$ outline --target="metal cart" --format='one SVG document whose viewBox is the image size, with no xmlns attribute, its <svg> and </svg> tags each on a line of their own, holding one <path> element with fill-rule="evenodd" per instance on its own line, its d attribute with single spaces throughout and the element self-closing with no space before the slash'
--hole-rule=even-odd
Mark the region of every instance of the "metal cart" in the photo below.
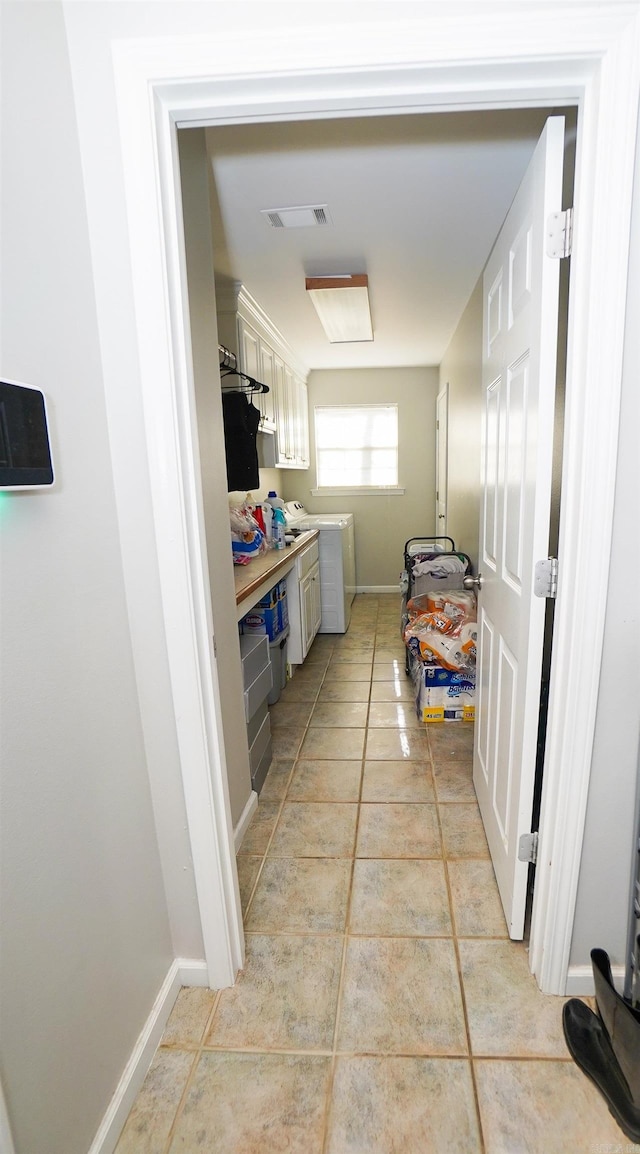
<svg viewBox="0 0 640 1154">
<path fill-rule="evenodd" d="M 449 536 L 411 537 L 404 545 L 404 569 L 401 575 L 401 618 L 400 623 L 401 635 L 404 640 L 404 633 L 409 617 L 407 605 L 412 598 L 435 588 L 445 590 L 464 588 L 464 578 L 472 573 L 472 564 L 468 555 L 456 549 L 454 540 Z M 463 565 L 452 572 L 448 571 L 447 561 L 455 558 Z M 409 674 L 409 662 L 407 653 L 405 668 Z"/>
</svg>

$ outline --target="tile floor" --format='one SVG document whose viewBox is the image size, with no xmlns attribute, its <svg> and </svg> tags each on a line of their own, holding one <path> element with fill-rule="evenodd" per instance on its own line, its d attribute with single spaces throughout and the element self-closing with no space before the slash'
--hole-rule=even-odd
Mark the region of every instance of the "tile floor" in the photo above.
<svg viewBox="0 0 640 1154">
<path fill-rule="evenodd" d="M 561 1032 L 561 999 L 542 996 L 528 971 L 524 946 L 508 940 L 471 779 L 472 726 L 463 722 L 425 728 L 415 719 L 399 635 L 398 597 L 358 596 L 346 636 L 318 636 L 307 661 L 271 710 L 275 755 L 255 817 L 237 857 L 246 931 L 246 966 L 234 988 L 217 993 L 199 989 L 183 990 L 117 1148 L 117 1154 L 194 1154 L 203 1150 L 228 1154 L 521 1154 L 567 1154 L 630 1149 L 599 1095 L 570 1059 Z"/>
</svg>

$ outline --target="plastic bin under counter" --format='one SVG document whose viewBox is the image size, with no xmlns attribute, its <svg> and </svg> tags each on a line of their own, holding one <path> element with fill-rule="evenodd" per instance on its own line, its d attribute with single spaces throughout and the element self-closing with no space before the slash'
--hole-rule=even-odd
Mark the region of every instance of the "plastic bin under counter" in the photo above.
<svg viewBox="0 0 640 1154">
<path fill-rule="evenodd" d="M 319 530 L 309 530 L 300 534 L 293 543 L 282 550 L 271 550 L 253 559 L 246 565 L 234 567 L 234 577 L 236 596 L 237 618 L 238 622 L 252 609 L 277 581 L 283 578 L 294 568 L 297 557 L 304 551 L 311 542 L 319 537 Z"/>
</svg>

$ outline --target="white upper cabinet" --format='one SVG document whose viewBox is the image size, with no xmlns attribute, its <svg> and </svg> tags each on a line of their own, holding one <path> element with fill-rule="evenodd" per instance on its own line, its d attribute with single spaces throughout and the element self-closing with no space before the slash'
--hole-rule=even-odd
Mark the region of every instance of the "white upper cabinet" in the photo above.
<svg viewBox="0 0 640 1154">
<path fill-rule="evenodd" d="M 217 290 L 219 341 L 237 355 L 239 370 L 268 386 L 269 392 L 265 394 L 258 393 L 253 396 L 253 403 L 261 410 L 261 428 L 275 432 L 275 467 L 305 469 L 309 467 L 309 425 L 306 377 L 307 371 L 267 316 L 242 286 L 235 284 L 231 290 Z"/>
</svg>

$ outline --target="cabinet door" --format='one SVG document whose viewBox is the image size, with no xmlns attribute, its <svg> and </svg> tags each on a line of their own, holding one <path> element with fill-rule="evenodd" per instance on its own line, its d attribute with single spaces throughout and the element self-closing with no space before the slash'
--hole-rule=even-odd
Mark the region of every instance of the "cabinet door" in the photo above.
<svg viewBox="0 0 640 1154">
<path fill-rule="evenodd" d="M 274 400 L 274 418 L 276 430 L 276 468 L 286 464 L 285 449 L 286 407 L 285 376 L 285 364 L 278 355 L 274 353 L 274 380 L 273 384 Z"/>
<path fill-rule="evenodd" d="M 273 351 L 261 338 L 259 344 L 259 360 L 260 370 L 256 377 L 260 382 L 268 386 L 270 391 L 266 394 L 258 394 L 257 398 L 260 402 L 260 408 L 266 421 L 273 426 L 275 422 L 275 355 Z"/>
<path fill-rule="evenodd" d="M 320 574 L 319 562 L 316 564 L 309 574 L 312 580 L 312 595 L 311 599 L 312 605 L 312 618 L 313 624 L 312 641 L 318 631 L 321 623 L 321 597 Z"/>
<path fill-rule="evenodd" d="M 284 406 L 283 449 L 283 464 L 291 468 L 296 465 L 294 434 L 295 419 L 294 408 L 295 399 L 294 392 L 294 378 L 291 370 L 285 363 L 284 368 Z"/>
<path fill-rule="evenodd" d="M 314 630 L 314 590 L 315 586 L 314 577 L 315 566 L 303 579 L 300 586 L 303 651 L 305 658 L 315 635 Z"/>
<path fill-rule="evenodd" d="M 238 322 L 239 345 L 240 351 L 240 368 L 243 372 L 257 380 L 261 379 L 262 367 L 260 353 L 260 339 L 258 333 L 240 316 Z M 266 415 L 264 400 L 266 395 L 256 394 L 253 398 L 253 402 L 260 411 L 262 422 Z M 229 378 L 230 382 L 237 378 Z"/>
<path fill-rule="evenodd" d="M 296 426 L 297 434 L 295 452 L 296 459 L 299 467 L 308 468 L 310 463 L 309 456 L 309 429 L 308 392 L 306 382 L 298 378 L 295 382 L 296 394 Z"/>
</svg>

